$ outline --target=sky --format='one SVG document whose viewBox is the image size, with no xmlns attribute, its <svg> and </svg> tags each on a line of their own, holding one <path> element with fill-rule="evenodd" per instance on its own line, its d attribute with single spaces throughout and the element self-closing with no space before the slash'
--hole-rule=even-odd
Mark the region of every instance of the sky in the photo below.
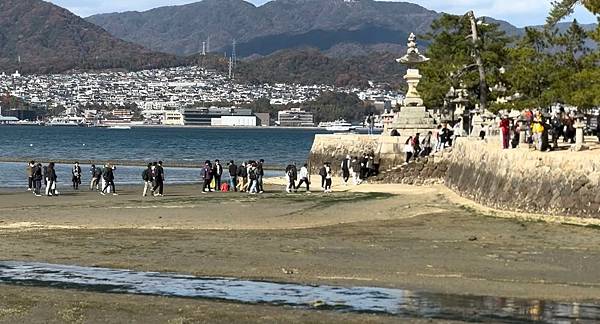
<svg viewBox="0 0 600 324">
<path fill-rule="evenodd" d="M 507 21 L 518 27 L 543 24 L 551 6 L 551 0 L 431 0 L 407 0 L 407 2 L 415 3 L 436 11 L 457 14 L 463 14 L 469 10 L 475 10 L 476 16 L 488 16 Z M 103 13 L 128 11 L 132 10 L 141 11 L 163 6 L 184 4 L 199 1 L 197 0 L 48 0 L 83 17 L 87 17 L 94 14 Z M 594 23 L 598 20 L 591 14 L 580 8 L 569 20 L 575 18 L 581 23 Z M 248 0 L 256 5 L 262 5 L 269 0 Z"/>
</svg>

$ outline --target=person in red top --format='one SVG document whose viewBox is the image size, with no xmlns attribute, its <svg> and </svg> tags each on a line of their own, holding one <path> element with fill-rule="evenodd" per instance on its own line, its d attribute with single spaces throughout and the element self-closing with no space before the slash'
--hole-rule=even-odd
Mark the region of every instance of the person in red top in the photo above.
<svg viewBox="0 0 600 324">
<path fill-rule="evenodd" d="M 504 116 L 501 121 L 500 124 L 500 128 L 502 133 L 502 137 L 503 149 L 507 149 L 509 148 L 510 134 L 510 124 L 509 120 L 507 116 Z"/>
</svg>

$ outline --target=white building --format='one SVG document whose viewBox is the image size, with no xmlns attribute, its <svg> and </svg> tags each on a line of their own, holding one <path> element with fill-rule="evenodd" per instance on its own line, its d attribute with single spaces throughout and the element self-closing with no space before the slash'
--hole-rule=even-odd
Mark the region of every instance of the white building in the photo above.
<svg viewBox="0 0 600 324">
<path fill-rule="evenodd" d="M 314 127 L 314 121 L 313 114 L 309 112 L 302 110 L 299 108 L 292 108 L 289 110 L 279 111 L 277 125 L 284 127 Z"/>
<path fill-rule="evenodd" d="M 163 126 L 164 125 L 177 126 L 183 126 L 184 124 L 184 118 L 182 113 L 178 111 L 165 111 L 164 114 L 162 121 Z"/>
<path fill-rule="evenodd" d="M 211 118 L 211 126 L 217 126 L 238 127 L 252 127 L 257 126 L 257 116 L 223 116 L 219 118 Z"/>
</svg>

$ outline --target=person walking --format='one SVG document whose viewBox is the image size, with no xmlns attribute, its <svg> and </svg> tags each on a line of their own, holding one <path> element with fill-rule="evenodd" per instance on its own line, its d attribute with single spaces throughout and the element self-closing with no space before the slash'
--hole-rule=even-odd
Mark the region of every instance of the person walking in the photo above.
<svg viewBox="0 0 600 324">
<path fill-rule="evenodd" d="M 223 168 L 221 164 L 220 165 L 220 160 L 216 159 L 214 162 L 213 170 L 212 171 L 215 185 L 214 188 L 215 191 L 220 191 L 222 174 L 223 174 Z"/>
<path fill-rule="evenodd" d="M 81 172 L 82 172 L 79 162 L 75 162 L 75 163 L 72 168 L 72 182 L 73 188 L 74 190 L 78 190 L 81 183 Z"/>
<path fill-rule="evenodd" d="M 147 167 L 142 173 L 142 179 L 144 182 L 144 187 L 142 196 L 145 197 L 147 196 L 147 193 L 150 188 L 150 191 L 153 187 L 152 174 L 153 170 L 152 169 L 153 165 L 152 163 L 148 163 Z"/>
<path fill-rule="evenodd" d="M 243 162 L 242 163 L 238 168 L 237 172 L 238 188 L 240 192 L 245 192 L 247 188 L 247 171 L 246 164 L 247 163 Z"/>
<path fill-rule="evenodd" d="M 163 196 L 164 190 L 164 184 L 165 176 L 164 171 L 163 164 L 162 160 L 157 162 L 154 171 L 154 175 L 153 179 L 154 183 L 154 186 L 152 190 L 154 196 Z"/>
<path fill-rule="evenodd" d="M 30 161 L 27 166 L 26 169 L 26 174 L 28 178 L 28 191 L 32 191 L 33 189 L 33 169 L 35 165 L 35 163 L 34 161 Z"/>
<path fill-rule="evenodd" d="M 342 160 L 341 164 L 341 168 L 342 178 L 344 185 L 347 185 L 350 177 L 351 160 L 350 155 L 347 155 L 345 159 Z"/>
<path fill-rule="evenodd" d="M 542 112 L 537 112 L 532 122 L 532 134 L 535 147 L 538 151 L 542 151 L 542 133 L 544 132 L 544 128 L 543 119 L 541 113 Z"/>
<path fill-rule="evenodd" d="M 411 136 L 405 141 L 404 151 L 406 155 L 406 159 L 405 164 L 408 164 L 414 153 L 414 149 L 412 145 L 413 141 L 413 137 Z"/>
<path fill-rule="evenodd" d="M 296 190 L 301 189 L 299 188 L 303 185 L 301 184 L 306 184 L 306 193 L 310 193 L 310 184 L 309 177 L 308 164 L 304 164 L 301 168 L 299 174 L 299 179 L 300 179 L 297 186 L 296 185 Z"/>
<path fill-rule="evenodd" d="M 251 194 L 255 194 L 258 193 L 258 171 L 257 164 L 256 162 L 252 162 L 249 169 L 248 170 L 249 188 L 248 192 Z"/>
<path fill-rule="evenodd" d="M 110 188 L 110 193 L 111 191 L 114 196 L 118 195 L 116 191 L 116 189 L 114 181 L 114 171 L 115 167 L 110 164 L 106 164 L 104 170 L 103 168 L 102 177 L 104 181 L 104 186 L 101 192 L 101 195 L 106 195 L 108 189 Z"/>
<path fill-rule="evenodd" d="M 360 162 L 357 156 L 355 156 L 352 158 L 351 165 L 351 172 L 353 180 L 354 185 L 359 185 L 361 182 L 361 180 L 359 176 L 360 168 Z"/>
<path fill-rule="evenodd" d="M 91 164 L 89 172 L 91 177 L 90 180 L 90 185 L 89 187 L 91 192 L 95 187 L 97 191 L 98 190 L 99 182 L 100 179 L 99 178 L 97 175 L 97 169 L 95 165 L 96 164 Z"/>
<path fill-rule="evenodd" d="M 327 193 L 331 193 L 332 191 L 332 177 L 333 173 L 332 170 L 331 165 L 328 161 L 325 165 L 325 181 L 324 192 Z"/>
<path fill-rule="evenodd" d="M 41 192 L 43 175 L 42 165 L 39 162 L 38 164 L 34 166 L 32 170 L 33 190 L 34 195 L 38 197 L 41 196 Z"/>
<path fill-rule="evenodd" d="M 285 172 L 286 174 L 287 183 L 286 190 L 287 193 L 291 193 L 293 191 L 297 191 L 295 184 L 296 177 L 294 169 L 294 166 L 290 163 L 286 168 Z"/>
<path fill-rule="evenodd" d="M 264 159 L 260 159 L 257 165 L 257 178 L 258 192 L 260 193 L 264 193 L 263 181 L 264 177 Z"/>
<path fill-rule="evenodd" d="M 229 179 L 230 189 L 236 192 L 238 191 L 237 184 L 238 181 L 237 176 L 237 171 L 238 167 L 237 166 L 232 159 L 228 164 Z"/>
<path fill-rule="evenodd" d="M 56 184 L 57 179 L 57 175 L 55 170 L 55 166 L 54 162 L 50 162 L 47 167 L 46 176 L 46 196 L 52 196 L 57 195 Z"/>
<path fill-rule="evenodd" d="M 510 133 L 510 122 L 508 118 L 509 117 L 505 115 L 502 119 L 499 126 L 501 131 L 502 137 L 502 145 L 503 149 L 508 149 L 509 147 Z"/>
<path fill-rule="evenodd" d="M 420 155 L 421 151 L 420 140 L 420 133 L 416 133 L 416 134 L 412 141 L 413 151 L 413 157 L 416 158 Z"/>
<path fill-rule="evenodd" d="M 424 156 L 425 157 L 430 155 L 432 151 L 432 138 L 433 134 L 432 131 L 428 131 L 428 132 L 422 142 L 423 151 L 422 152 L 422 156 Z"/>
<path fill-rule="evenodd" d="M 321 189 L 324 190 L 325 190 L 326 181 L 327 169 L 327 162 L 325 162 L 321 168 L 319 170 L 319 175 L 321 178 Z M 361 165 L 361 173 L 363 167 Z"/>
<path fill-rule="evenodd" d="M 212 191 L 210 186 L 212 179 L 212 168 L 209 161 L 208 160 L 206 161 L 202 171 L 203 184 L 202 193 L 210 192 Z"/>
</svg>

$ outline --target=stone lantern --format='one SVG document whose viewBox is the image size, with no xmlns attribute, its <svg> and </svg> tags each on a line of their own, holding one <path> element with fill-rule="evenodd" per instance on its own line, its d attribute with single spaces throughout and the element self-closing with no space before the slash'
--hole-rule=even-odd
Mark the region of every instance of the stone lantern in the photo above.
<svg viewBox="0 0 600 324">
<path fill-rule="evenodd" d="M 408 85 L 408 89 L 400 111 L 395 113 L 392 123 L 387 124 L 388 129 L 397 129 L 403 134 L 424 133 L 435 128 L 435 121 L 423 105 L 423 101 L 417 90 L 418 83 L 422 77 L 417 66 L 430 60 L 419 52 L 416 42 L 416 36 L 412 32 L 408 39 L 408 47 L 406 55 L 396 60 L 397 62 L 408 66 L 408 70 L 404 78 Z"/>
</svg>

